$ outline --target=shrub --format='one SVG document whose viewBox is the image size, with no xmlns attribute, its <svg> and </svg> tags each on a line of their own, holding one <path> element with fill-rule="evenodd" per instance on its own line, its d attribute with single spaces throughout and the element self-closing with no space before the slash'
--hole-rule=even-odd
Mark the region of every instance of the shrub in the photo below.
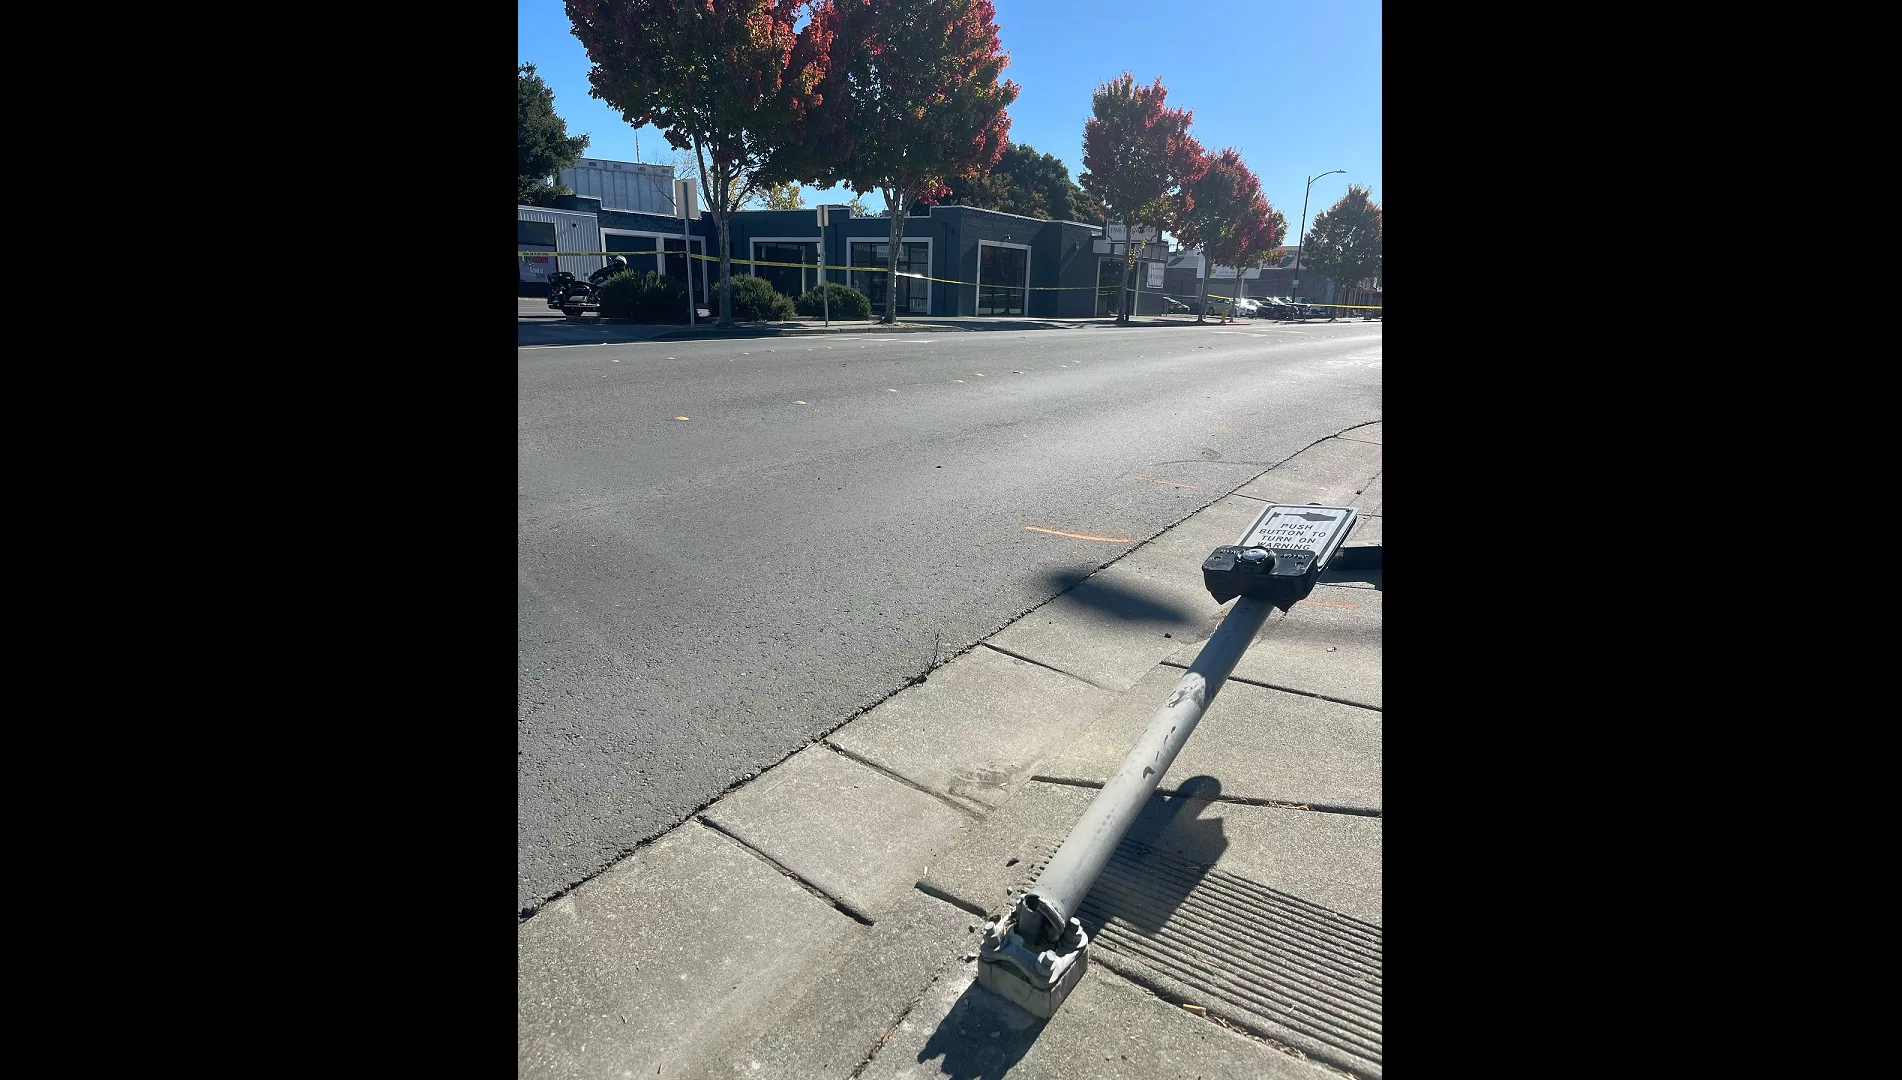
<svg viewBox="0 0 1902 1080">
<path fill-rule="evenodd" d="M 865 294 L 848 286 L 830 282 L 829 289 L 830 318 L 845 320 L 862 320 L 871 318 L 871 304 Z M 798 315 L 814 318 L 822 317 L 826 312 L 826 300 L 821 285 L 816 285 L 804 293 L 795 303 L 795 309 Z"/>
<path fill-rule="evenodd" d="M 606 318 L 627 319 L 644 323 L 686 323 L 687 292 L 684 284 L 653 271 L 637 272 L 631 270 L 615 275 L 599 288 L 601 315 Z"/>
<path fill-rule="evenodd" d="M 732 293 L 732 312 L 735 319 L 753 321 L 785 321 L 794 318 L 794 306 L 792 300 L 778 293 L 766 280 L 753 275 L 735 274 L 730 278 Z M 716 292 L 714 314 L 718 315 L 717 296 Z"/>
</svg>

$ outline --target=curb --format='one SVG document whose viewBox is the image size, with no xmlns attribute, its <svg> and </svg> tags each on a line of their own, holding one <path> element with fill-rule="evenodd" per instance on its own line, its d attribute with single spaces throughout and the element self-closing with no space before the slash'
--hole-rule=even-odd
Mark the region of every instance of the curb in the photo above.
<svg viewBox="0 0 1902 1080">
<path fill-rule="evenodd" d="M 729 330 L 684 329 L 659 335 L 650 340 L 667 340 L 671 341 L 780 336 L 802 336 L 812 334 L 888 333 L 953 332 L 962 328 L 908 325 L 887 326 L 873 325 L 825 328 L 756 326 L 737 326 Z M 629 320 L 601 320 L 617 324 L 627 324 Z"/>
</svg>

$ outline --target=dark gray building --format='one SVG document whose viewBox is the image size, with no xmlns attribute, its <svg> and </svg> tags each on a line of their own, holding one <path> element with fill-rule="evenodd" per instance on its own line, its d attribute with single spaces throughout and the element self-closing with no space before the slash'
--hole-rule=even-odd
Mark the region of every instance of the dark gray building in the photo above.
<svg viewBox="0 0 1902 1080">
<path fill-rule="evenodd" d="M 898 313 L 904 315 L 1068 317 L 1093 315 L 1097 267 L 1091 241 L 1103 232 L 1098 225 L 1037 219 L 961 206 L 930 206 L 905 216 L 901 237 Z M 890 275 L 870 270 L 888 265 L 891 220 L 883 217 L 845 217 L 845 207 L 836 207 L 822 237 L 815 210 L 744 211 L 734 215 L 730 226 L 733 257 L 803 266 L 735 266 L 735 273 L 751 270 L 791 297 L 817 284 L 821 244 L 829 267 L 830 279 L 868 294 L 875 312 L 883 313 Z M 711 218 L 699 222 L 711 232 Z"/>
<path fill-rule="evenodd" d="M 1101 225 L 1037 219 L 963 206 L 929 206 L 904 217 L 898 277 L 899 315 L 1059 317 L 1089 317 L 1114 303 L 1115 270 L 1122 260 L 1097 254 Z M 729 221 L 734 273 L 754 272 L 791 297 L 817 284 L 821 244 L 832 280 L 864 291 L 882 315 L 890 275 L 870 270 L 887 266 L 890 220 L 883 217 L 847 217 L 848 208 L 836 207 L 822 236 L 815 209 L 740 211 Z M 569 212 L 594 214 L 602 250 L 626 254 L 633 269 L 655 269 L 675 278 L 685 275 L 682 223 L 678 218 L 601 208 L 599 199 L 568 195 L 559 204 Z M 687 225 L 685 247 L 696 254 L 719 255 L 712 215 L 704 215 Z M 691 283 L 703 307 L 708 287 L 718 284 L 718 263 L 695 260 Z M 750 266 L 740 260 L 801 264 L 793 266 Z M 1099 278 L 1112 286 L 1099 291 Z"/>
<path fill-rule="evenodd" d="M 1241 295 L 1252 298 L 1267 296 L 1303 297 L 1315 304 L 1380 304 L 1380 295 L 1370 280 L 1353 289 L 1340 289 L 1310 266 L 1304 264 L 1300 271 L 1299 288 L 1295 284 L 1295 246 L 1290 245 L 1279 248 L 1262 260 L 1262 266 L 1245 268 Z M 1202 260 L 1198 251 L 1179 252 L 1170 259 L 1165 277 L 1166 293 L 1192 305 L 1201 285 Z M 1211 295 L 1236 296 L 1235 280 L 1231 271 L 1229 276 L 1212 278 L 1207 287 Z"/>
</svg>

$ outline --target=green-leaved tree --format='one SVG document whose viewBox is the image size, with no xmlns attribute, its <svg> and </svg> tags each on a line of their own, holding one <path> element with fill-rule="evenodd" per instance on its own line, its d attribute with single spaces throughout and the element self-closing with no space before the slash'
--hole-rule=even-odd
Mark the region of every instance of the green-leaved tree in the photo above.
<svg viewBox="0 0 1902 1080">
<path fill-rule="evenodd" d="M 1053 154 L 1040 153 L 1026 143 L 1010 143 L 995 166 L 985 173 L 970 177 L 956 177 L 946 181 L 950 191 L 938 201 L 946 205 L 964 205 L 1039 218 L 1097 223 L 1103 220 L 1103 207 L 1071 178 L 1067 165 Z"/>
<path fill-rule="evenodd" d="M 1328 210 L 1317 215 L 1302 248 L 1302 262 L 1334 284 L 1336 294 L 1344 296 L 1350 290 L 1358 289 L 1364 280 L 1379 277 L 1382 239 L 1381 207 L 1372 200 L 1370 188 L 1350 184 L 1347 193 Z"/>
<path fill-rule="evenodd" d="M 760 208 L 774 210 L 793 210 L 805 208 L 801 187 L 795 180 L 786 182 L 761 184 L 755 189 L 753 198 Z"/>
<path fill-rule="evenodd" d="M 588 135 L 569 136 L 563 119 L 555 112 L 553 92 L 537 74 L 535 64 L 518 65 L 518 205 L 551 206 L 558 195 L 572 194 L 572 190 L 558 182 L 557 175 L 563 169 L 572 168 L 590 142 Z"/>
</svg>

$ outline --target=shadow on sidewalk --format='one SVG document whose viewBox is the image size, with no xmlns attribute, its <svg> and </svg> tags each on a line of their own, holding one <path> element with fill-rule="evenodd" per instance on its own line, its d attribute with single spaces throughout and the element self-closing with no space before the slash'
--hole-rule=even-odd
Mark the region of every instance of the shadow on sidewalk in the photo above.
<svg viewBox="0 0 1902 1080">
<path fill-rule="evenodd" d="M 944 1080 L 1002 1080 L 1028 1053 L 1048 1023 L 972 981 L 915 1057 L 920 1065 L 942 1057 L 939 1070 Z"/>
<path fill-rule="evenodd" d="M 1203 624 L 1205 616 L 1173 602 L 1155 598 L 1142 592 L 1106 582 L 1101 578 L 1085 578 L 1092 570 L 1069 571 L 1051 570 L 1043 575 L 1042 586 L 1116 618 L 1131 621 L 1146 621 L 1194 630 Z"/>
<path fill-rule="evenodd" d="M 1364 584 L 1371 585 L 1375 591 L 1383 591 L 1382 571 L 1378 568 L 1366 569 L 1338 569 L 1330 568 L 1317 577 L 1317 584 L 1344 584 L 1355 585 Z"/>
<path fill-rule="evenodd" d="M 1111 918 L 1145 935 L 1155 935 L 1165 927 L 1180 906 L 1229 846 L 1221 816 L 1208 816 L 1222 804 L 1215 801 L 1223 789 L 1220 781 L 1211 775 L 1197 775 L 1174 785 L 1174 795 L 1153 797 L 1125 835 L 1077 914 L 1093 941 Z"/>
<path fill-rule="evenodd" d="M 1147 936 L 1157 933 L 1228 845 L 1220 817 L 1205 817 L 1221 790 L 1220 781 L 1210 775 L 1190 776 L 1176 786 L 1177 795 L 1152 797 L 1081 906 L 1078 917 L 1093 940 L 1109 919 Z M 920 1065 L 942 1058 L 938 1068 L 946 1080 L 1002 1080 L 1028 1054 L 1048 1024 L 974 982 L 967 986 L 915 1057 Z"/>
</svg>

